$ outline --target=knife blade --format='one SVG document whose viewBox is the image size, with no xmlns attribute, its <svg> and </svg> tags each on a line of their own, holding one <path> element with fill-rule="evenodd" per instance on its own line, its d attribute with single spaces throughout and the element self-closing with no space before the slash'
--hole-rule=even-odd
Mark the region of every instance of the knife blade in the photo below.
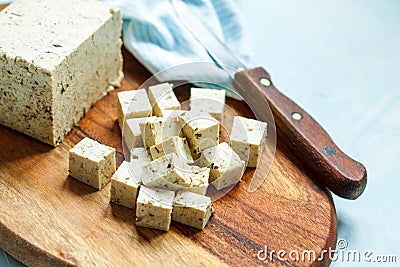
<svg viewBox="0 0 400 267">
<path fill-rule="evenodd" d="M 240 100 L 246 99 L 246 102 L 258 120 L 267 122 L 267 132 L 270 134 L 264 144 L 264 148 L 258 166 L 253 173 L 248 190 L 249 192 L 253 192 L 259 188 L 266 178 L 272 165 L 276 148 L 276 131 L 275 122 L 273 118 L 272 113 L 266 100 L 261 91 L 258 90 L 251 93 L 247 90 L 243 90 L 239 88 L 232 87 L 236 92 Z M 242 70 L 246 69 L 245 64 L 239 59 L 233 55 L 229 49 L 225 49 L 224 45 L 215 35 L 213 37 L 215 41 L 213 49 L 206 50 L 210 57 L 218 67 L 226 72 L 231 84 L 232 84 L 235 79 L 235 74 Z M 172 0 L 177 16 L 189 23 L 194 25 L 200 23 L 196 20 L 192 20 L 191 16 L 182 18 L 180 14 L 190 14 L 187 10 L 183 1 L 178 1 Z M 196 34 L 192 33 L 192 36 L 201 44 L 201 40 L 198 36 L 213 34 L 204 27 L 197 27 L 198 32 Z M 226 53 L 226 58 L 231 59 L 228 63 L 221 61 L 219 57 L 220 56 L 225 56 L 221 53 Z M 217 54 L 212 51 L 220 51 L 219 56 Z M 264 109 L 260 109 L 257 107 L 264 107 Z M 191 32 L 191 27 L 187 29 Z"/>
<path fill-rule="evenodd" d="M 229 66 L 237 70 L 235 74 L 229 74 L 233 86 L 255 113 L 256 118 L 268 122 L 269 118 L 264 118 L 262 110 L 258 107 L 271 108 L 280 136 L 288 141 L 289 147 L 313 174 L 314 179 L 316 179 L 338 196 L 348 199 L 357 199 L 365 189 L 367 181 L 367 172 L 364 165 L 350 157 L 340 150 L 329 135 L 318 122 L 309 114 L 293 101 L 279 91 L 274 85 L 268 72 L 261 67 L 251 69 L 247 68 L 216 35 L 200 22 L 183 1 L 172 0 L 176 15 L 194 38 L 198 41 L 207 52 L 218 67 L 224 70 Z"/>
</svg>

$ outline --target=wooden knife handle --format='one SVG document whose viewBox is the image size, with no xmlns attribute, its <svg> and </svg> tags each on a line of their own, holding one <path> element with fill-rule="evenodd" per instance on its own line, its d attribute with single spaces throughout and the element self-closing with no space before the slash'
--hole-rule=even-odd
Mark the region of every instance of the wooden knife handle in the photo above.
<svg viewBox="0 0 400 267">
<path fill-rule="evenodd" d="M 277 126 L 283 135 L 291 143 L 291 148 L 296 154 L 322 183 L 330 190 L 338 196 L 348 199 L 355 199 L 359 197 L 366 187 L 367 177 L 366 169 L 363 164 L 356 161 L 348 156 L 339 149 L 325 130 L 311 116 L 295 103 L 276 89 L 272 82 L 268 73 L 262 68 L 256 68 L 238 72 L 235 76 L 234 85 L 243 87 L 247 90 L 261 90 L 265 96 L 271 108 Z"/>
</svg>

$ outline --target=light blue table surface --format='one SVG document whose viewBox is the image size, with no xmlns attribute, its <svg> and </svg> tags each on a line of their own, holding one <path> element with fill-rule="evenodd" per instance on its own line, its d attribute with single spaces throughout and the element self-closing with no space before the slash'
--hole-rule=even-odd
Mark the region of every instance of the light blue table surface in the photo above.
<svg viewBox="0 0 400 267">
<path fill-rule="evenodd" d="M 368 174 L 368 183 L 365 193 L 354 202 L 334 197 L 339 221 L 338 239 L 345 239 L 348 245 L 347 250 L 372 251 L 371 257 L 382 255 L 397 255 L 397 267 L 400 265 L 400 166 L 400 0 L 329 0 L 325 1 L 309 0 L 255 0 L 249 1 L 239 0 L 238 2 L 248 25 L 253 42 L 255 62 L 269 71 L 276 86 L 310 113 L 320 122 L 344 151 L 367 166 Z M 0 249 L 0 266 L 19 266 L 20 264 Z M 381 266 L 376 263 L 362 261 L 358 263 L 342 261 L 338 259 L 332 266 Z M 386 262 L 383 266 L 395 266 Z"/>
<path fill-rule="evenodd" d="M 334 197 L 339 223 L 338 239 L 346 239 L 348 245 L 347 250 L 372 251 L 372 256 L 397 255 L 397 266 L 400 266 L 400 88 L 400 1 L 392 0 L 329 0 L 325 1 L 309 0 L 275 0 L 239 1 L 249 27 L 253 41 L 255 60 L 269 71 L 276 86 L 312 114 L 314 118 L 322 124 L 341 148 L 350 155 L 365 164 L 368 172 L 368 185 L 363 195 L 354 202 Z M 332 266 L 379 266 L 378 263 L 361 261 L 357 264 L 353 262 L 335 261 Z M 396 265 L 387 263 L 386 267 Z"/>
</svg>

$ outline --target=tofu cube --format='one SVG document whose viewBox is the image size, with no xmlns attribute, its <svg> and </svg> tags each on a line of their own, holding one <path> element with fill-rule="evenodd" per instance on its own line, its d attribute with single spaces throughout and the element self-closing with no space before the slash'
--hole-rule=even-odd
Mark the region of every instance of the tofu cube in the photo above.
<svg viewBox="0 0 400 267">
<path fill-rule="evenodd" d="M 176 97 L 173 91 L 173 84 L 167 83 L 162 83 L 157 85 L 151 86 L 149 86 L 148 90 L 150 102 L 152 104 L 153 108 L 153 114 L 157 116 L 162 116 L 162 110 L 171 110 L 180 109 L 180 103 Z"/>
<path fill-rule="evenodd" d="M 162 135 L 162 139 L 165 140 L 169 138 L 174 136 L 178 136 L 183 137 L 183 133 L 182 130 L 183 126 L 183 122 L 179 120 L 178 116 L 187 111 L 183 110 L 162 110 L 162 116 L 165 120 Z"/>
<path fill-rule="evenodd" d="M 142 167 L 150 163 L 150 159 L 148 156 L 147 152 L 144 148 L 140 147 L 141 148 L 135 148 L 130 151 L 130 163 L 128 166 L 128 168 L 131 174 L 136 181 L 141 184 L 142 182 L 142 177 L 141 179 L 142 173 Z"/>
<path fill-rule="evenodd" d="M 173 203 L 172 220 L 188 225 L 201 230 L 204 229 L 211 216 L 213 211 L 212 206 L 211 198 L 201 195 L 190 192 L 178 192 L 175 197 Z"/>
<path fill-rule="evenodd" d="M 188 111 L 181 114 L 178 118 L 184 123 L 183 130 L 184 134 L 188 141 L 191 151 L 193 159 L 198 159 L 200 156 L 202 150 L 215 146 L 219 143 L 220 123 L 209 114 L 205 112 Z"/>
<path fill-rule="evenodd" d="M 161 112 L 161 117 L 167 118 L 171 116 L 174 112 L 176 112 L 180 113 L 185 112 L 185 110 L 175 109 L 174 110 L 162 109 Z"/>
<path fill-rule="evenodd" d="M 38 1 L 21 0 L 15 1 L 3 10 L 0 15 L 0 124 L 7 126 L 53 146 L 58 145 L 70 131 L 73 125 L 77 123 L 90 108 L 94 104 L 109 91 L 119 86 L 123 77 L 122 69 L 121 38 L 122 16 L 120 11 L 100 1 L 91 0 L 83 1 L 78 0 L 62 1 L 44 0 Z"/>
<path fill-rule="evenodd" d="M 203 187 L 206 185 L 208 186 L 209 170 L 208 168 L 201 168 L 195 165 L 193 166 L 187 165 L 184 160 L 178 157 L 173 157 L 169 164 L 167 166 L 167 171 L 163 178 L 171 183 L 179 186 L 183 189 L 195 187 L 196 188 L 200 186 Z"/>
<path fill-rule="evenodd" d="M 168 154 L 174 153 L 179 157 L 183 159 L 186 163 L 192 163 L 194 162 L 190 152 L 189 147 L 187 143 L 186 138 L 182 138 L 178 136 L 174 136 L 167 139 L 156 145 L 154 145 L 150 147 L 150 153 L 153 160 L 157 159 Z"/>
<path fill-rule="evenodd" d="M 137 89 L 139 90 L 134 90 L 118 92 L 117 94 L 118 104 L 117 102 L 118 117 L 118 121 L 121 131 L 126 119 L 135 118 L 148 117 L 152 115 L 152 107 L 150 103 L 145 89 Z"/>
<path fill-rule="evenodd" d="M 234 185 L 240 181 L 243 175 L 245 167 L 245 162 L 242 160 L 240 158 L 227 143 L 223 142 L 216 146 L 208 149 L 204 150 L 199 161 L 201 166 L 210 166 L 210 175 L 209 182 L 213 184 L 216 189 L 219 190 Z"/>
<path fill-rule="evenodd" d="M 162 133 L 164 126 L 164 119 L 160 117 L 158 118 L 153 120 L 142 122 L 139 123 L 142 133 L 143 143 L 145 148 L 148 149 L 152 146 L 160 143 L 163 141 L 162 137 Z"/>
<path fill-rule="evenodd" d="M 154 189 L 142 186 L 139 192 L 136 204 L 136 225 L 138 226 L 152 228 L 165 231 L 168 231 L 170 227 L 174 196 L 174 192 L 166 190 L 160 189 Z"/>
<path fill-rule="evenodd" d="M 197 166 L 189 166 L 181 159 L 177 157 L 177 155 L 172 153 L 155 160 L 143 167 L 142 174 L 142 181 L 144 185 L 153 188 L 159 188 L 174 191 L 188 191 L 204 195 L 206 193 L 208 186 L 209 172 L 210 172 L 209 168 L 201 168 Z"/>
<path fill-rule="evenodd" d="M 260 161 L 264 147 L 266 137 L 267 133 L 267 123 L 264 122 L 238 116 L 235 116 L 230 137 L 230 145 L 235 152 L 240 156 L 240 158 L 246 162 L 248 167 L 256 167 Z"/>
<path fill-rule="evenodd" d="M 142 123 L 153 121 L 158 119 L 158 117 L 153 116 L 151 117 L 135 118 L 126 120 L 125 126 L 122 132 L 123 134 L 123 139 L 129 151 L 135 148 L 139 147 L 143 147 L 143 143 L 142 130 L 140 126 L 141 122 Z"/>
<path fill-rule="evenodd" d="M 115 173 L 116 169 L 115 149 L 101 144 L 96 141 L 89 138 L 85 138 L 69 150 L 69 172 L 70 176 L 99 190 L 109 183 L 113 174 Z"/>
<path fill-rule="evenodd" d="M 226 93 L 225 90 L 214 89 L 200 88 L 191 88 L 190 103 L 190 109 L 194 111 L 203 112 L 207 112 L 221 123 L 223 122 L 224 111 L 225 103 L 225 97 Z"/>
<path fill-rule="evenodd" d="M 130 162 L 124 161 L 117 170 L 114 174 L 111 179 L 111 202 L 120 205 L 124 206 L 128 208 L 136 208 L 136 200 L 140 185 L 133 175 L 130 172 L 129 168 Z"/>
</svg>

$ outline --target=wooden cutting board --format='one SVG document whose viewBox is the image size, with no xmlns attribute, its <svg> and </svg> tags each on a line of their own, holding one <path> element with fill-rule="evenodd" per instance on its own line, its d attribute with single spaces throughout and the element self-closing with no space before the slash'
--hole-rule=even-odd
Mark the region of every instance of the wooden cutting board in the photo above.
<svg viewBox="0 0 400 267">
<path fill-rule="evenodd" d="M 108 94 L 95 105 L 72 131 L 59 147 L 54 148 L 0 125 L 0 246 L 16 258 L 28 265 L 52 266 L 56 265 L 101 266 L 208 266 L 221 265 L 242 266 L 277 265 L 324 266 L 330 264 L 327 256 L 323 262 L 305 259 L 282 261 L 275 257 L 264 262 L 258 259 L 258 252 L 267 246 L 268 250 L 285 250 L 288 254 L 292 249 L 301 254 L 304 250 L 314 250 L 317 256 L 330 247 L 335 248 L 337 232 L 337 222 L 335 210 L 330 194 L 315 183 L 299 161 L 289 153 L 278 137 L 278 146 L 273 166 L 265 182 L 255 193 L 248 193 L 251 172 L 247 171 L 242 181 L 228 194 L 214 203 L 216 212 L 203 232 L 174 222 L 169 232 L 135 227 L 133 210 L 109 203 L 110 185 L 99 191 L 68 177 L 68 150 L 86 136 L 117 149 L 117 162 L 121 163 L 123 159 L 120 130 L 117 123 L 116 92 L 128 89 L 135 89 L 151 75 L 128 53 L 124 51 L 125 64 L 124 69 L 126 75 L 121 88 Z M 228 98 L 226 103 L 243 116 L 252 117 L 251 112 L 245 104 Z M 176 92 L 180 101 L 186 100 L 190 93 L 183 89 Z"/>
</svg>

